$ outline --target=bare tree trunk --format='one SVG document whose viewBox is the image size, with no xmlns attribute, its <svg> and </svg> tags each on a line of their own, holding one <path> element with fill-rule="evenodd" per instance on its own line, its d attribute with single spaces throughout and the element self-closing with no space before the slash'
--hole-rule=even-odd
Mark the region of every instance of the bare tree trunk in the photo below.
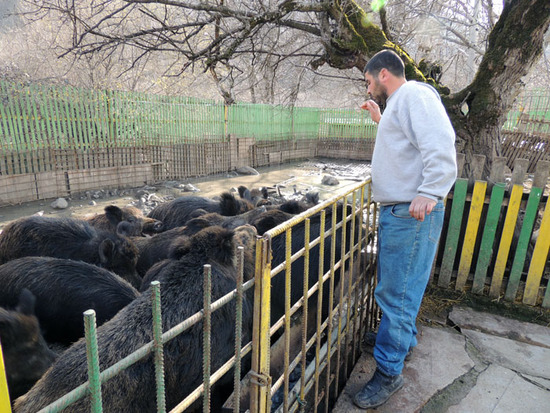
<svg viewBox="0 0 550 413">
<path fill-rule="evenodd" d="M 550 24 L 550 2 L 546 0 L 517 0 L 509 2 L 488 38 L 488 46 L 477 73 L 472 83 L 460 92 L 443 98 L 448 112 L 457 133 L 457 150 L 464 153 L 466 157 L 464 172 L 468 177 L 472 158 L 474 154 L 486 155 L 488 161 L 484 168 L 487 176 L 494 158 L 501 155 L 500 131 L 506 120 L 507 115 L 523 86 L 521 78 L 527 74 L 533 65 L 542 56 L 544 36 Z"/>
</svg>

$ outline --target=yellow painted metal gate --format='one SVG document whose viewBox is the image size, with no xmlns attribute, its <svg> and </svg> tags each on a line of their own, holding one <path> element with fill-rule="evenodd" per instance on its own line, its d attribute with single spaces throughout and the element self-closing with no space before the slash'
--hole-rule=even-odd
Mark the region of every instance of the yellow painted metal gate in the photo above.
<svg viewBox="0 0 550 413">
<path fill-rule="evenodd" d="M 366 180 L 345 193 L 330 199 L 268 231 L 256 240 L 255 277 L 243 283 L 243 251 L 239 256 L 237 289 L 213 300 L 211 296 L 211 274 L 207 264 L 204 273 L 204 308 L 167 331 L 162 331 L 160 308 L 162 289 L 158 282 L 154 282 L 150 291 L 153 312 L 152 341 L 113 365 L 100 371 L 94 310 L 85 312 L 88 374 L 88 382 L 75 384 L 75 389 L 44 408 L 40 412 L 59 412 L 83 398 L 89 398 L 90 411 L 103 412 L 102 387 L 112 386 L 116 376 L 151 354 L 148 362 L 155 363 L 156 396 L 157 412 L 195 410 L 202 397 L 202 411 L 211 411 L 210 397 L 213 385 L 232 370 L 234 375 L 234 394 L 228 403 L 234 412 L 249 410 L 253 412 L 329 411 L 345 383 L 360 353 L 360 340 L 366 328 L 374 328 L 378 311 L 374 301 L 375 265 L 374 229 L 376 225 L 376 206 L 371 203 L 370 180 Z M 203 383 L 176 406 L 166 406 L 166 393 L 164 372 L 163 345 L 197 324 L 202 322 L 203 336 Z M 235 302 L 235 354 L 215 371 L 211 371 L 211 343 L 217 333 L 211 329 L 211 315 L 230 302 Z M 254 315 L 250 342 L 242 344 L 242 302 L 247 293 L 253 292 Z M 10 412 L 5 374 L 0 374 L 0 411 Z M 241 370 L 249 373 L 241 381 Z"/>
</svg>

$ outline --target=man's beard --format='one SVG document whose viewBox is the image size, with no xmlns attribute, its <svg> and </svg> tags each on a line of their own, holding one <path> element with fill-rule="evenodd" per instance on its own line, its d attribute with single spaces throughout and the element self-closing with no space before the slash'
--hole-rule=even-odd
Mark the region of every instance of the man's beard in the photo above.
<svg viewBox="0 0 550 413">
<path fill-rule="evenodd" d="M 380 87 L 379 91 L 376 95 L 372 95 L 373 100 L 381 107 L 385 107 L 388 97 L 387 90 L 384 88 Z"/>
</svg>

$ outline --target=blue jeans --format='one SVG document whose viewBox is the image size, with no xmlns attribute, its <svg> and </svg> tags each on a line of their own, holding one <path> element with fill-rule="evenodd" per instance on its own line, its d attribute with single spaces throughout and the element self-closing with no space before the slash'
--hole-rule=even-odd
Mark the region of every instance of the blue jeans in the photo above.
<svg viewBox="0 0 550 413">
<path fill-rule="evenodd" d="M 415 322 L 430 275 L 443 223 L 444 213 L 444 205 L 439 201 L 430 214 L 426 216 L 423 222 L 418 221 L 409 215 L 409 203 L 403 203 L 381 207 L 378 232 L 377 286 L 375 290 L 375 298 L 382 312 L 382 316 L 377 335 L 374 355 L 378 368 L 388 375 L 400 375 L 408 349 L 417 345 Z"/>
</svg>

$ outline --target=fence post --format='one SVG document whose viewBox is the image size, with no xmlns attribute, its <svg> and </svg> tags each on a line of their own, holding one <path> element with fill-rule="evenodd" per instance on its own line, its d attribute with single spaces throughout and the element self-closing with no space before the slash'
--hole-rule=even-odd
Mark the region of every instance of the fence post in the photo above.
<svg viewBox="0 0 550 413">
<path fill-rule="evenodd" d="M 508 207 L 496 258 L 491 283 L 489 294 L 489 297 L 494 298 L 498 298 L 500 295 L 502 283 L 514 230 L 522 198 L 523 190 L 523 185 L 514 184 L 508 202 Z"/>
<path fill-rule="evenodd" d="M 107 105 L 107 120 L 108 124 L 107 133 L 108 139 L 107 139 L 109 143 L 113 143 L 112 142 L 114 138 L 114 122 L 112 106 L 112 92 L 109 90 L 106 91 Z"/>
<path fill-rule="evenodd" d="M 468 220 L 464 236 L 464 238 L 455 287 L 455 290 L 462 290 L 466 283 L 470 271 L 478 230 L 480 223 L 480 219 L 484 204 L 487 185 L 487 181 L 475 181 L 468 217 Z"/>
<path fill-rule="evenodd" d="M 543 188 L 543 193 L 547 184 L 550 171 L 550 161 L 544 160 L 539 160 L 536 165 L 534 176 L 532 187 L 535 188 Z"/>
<path fill-rule="evenodd" d="M 164 372 L 164 359 L 163 350 L 162 327 L 161 297 L 160 292 L 160 282 L 158 281 L 151 282 L 153 325 L 153 347 L 155 371 L 157 405 L 157 412 L 162 413 L 166 411 L 165 389 Z"/>
<path fill-rule="evenodd" d="M 508 284 L 506 288 L 505 299 L 513 302 L 515 300 L 527 252 L 528 246 L 531 236 L 531 232 L 535 221 L 538 208 L 543 192 L 543 188 L 532 188 L 528 199 L 516 250 L 511 270 L 509 276 Z"/>
<path fill-rule="evenodd" d="M 471 163 L 471 171 L 468 177 L 469 181 L 468 182 L 468 191 L 472 191 L 474 187 L 476 181 L 486 180 L 483 177 L 483 173 L 486 160 L 486 156 L 477 154 L 473 156 Z"/>
<path fill-rule="evenodd" d="M 438 286 L 446 288 L 448 287 L 450 282 L 457 251 L 462 220 L 467 191 L 468 180 L 464 178 L 458 178 L 455 183 L 454 191 L 452 201 L 451 213 L 448 225 L 448 229 L 438 281 Z"/>
<path fill-rule="evenodd" d="M 456 154 L 457 164 L 457 178 L 462 178 L 463 168 L 464 170 L 465 158 L 465 154 L 463 153 L 458 153 Z"/>
<path fill-rule="evenodd" d="M 512 185 L 523 185 L 528 168 L 529 164 L 529 159 L 516 158 L 513 165 L 512 180 Z"/>
<path fill-rule="evenodd" d="M 4 363 L 1 342 L 0 345 L 0 411 L 10 413 L 11 411 L 10 399 L 8 390 L 7 379 L 5 371 L 5 367 Z"/>
<path fill-rule="evenodd" d="M 87 359 L 88 365 L 89 389 L 91 408 L 91 412 L 96 413 L 100 413 L 103 411 L 102 404 L 100 372 L 97 337 L 95 311 L 93 310 L 86 310 L 84 314 Z"/>
<path fill-rule="evenodd" d="M 506 157 L 496 157 L 493 161 L 489 177 L 488 190 L 491 190 L 493 187 L 493 185 L 505 182 L 504 173 L 504 169 L 506 165 L 507 159 Z"/>
<path fill-rule="evenodd" d="M 207 413 L 210 411 L 211 385 L 211 328 L 212 327 L 211 318 L 212 313 L 211 306 L 212 299 L 211 294 L 212 287 L 211 276 L 211 264 L 204 264 L 203 291 L 204 312 L 203 325 L 203 384 L 204 388 L 203 399 L 203 412 Z"/>
<path fill-rule="evenodd" d="M 255 282 L 254 303 L 253 340 L 252 344 L 251 395 L 251 400 L 250 411 L 257 413 L 266 413 L 271 411 L 271 378 L 269 374 L 270 364 L 270 339 L 271 271 L 271 240 L 266 238 L 258 238 L 256 242 Z"/>
<path fill-rule="evenodd" d="M 226 102 L 224 105 L 224 138 L 227 140 L 229 140 L 228 123 L 228 109 L 229 107 Z"/>
<path fill-rule="evenodd" d="M 236 312 L 235 343 L 235 355 L 234 378 L 234 412 L 236 413 L 240 412 L 241 386 L 241 359 L 242 337 L 242 320 L 243 288 L 244 266 L 244 246 L 237 246 L 238 256 L 238 268 L 237 281 Z"/>
<path fill-rule="evenodd" d="M 479 257 L 476 266 L 472 290 L 476 294 L 483 294 L 487 272 L 491 259 L 493 251 L 493 245 L 500 216 L 505 190 L 505 183 L 493 182 L 494 186 L 492 187 L 490 201 L 488 208 L 481 242 L 479 252 Z"/>
<path fill-rule="evenodd" d="M 293 104 L 290 109 L 291 123 L 291 135 L 292 139 L 296 139 L 296 137 L 294 131 L 294 124 L 295 108 L 294 104 Z"/>
</svg>

